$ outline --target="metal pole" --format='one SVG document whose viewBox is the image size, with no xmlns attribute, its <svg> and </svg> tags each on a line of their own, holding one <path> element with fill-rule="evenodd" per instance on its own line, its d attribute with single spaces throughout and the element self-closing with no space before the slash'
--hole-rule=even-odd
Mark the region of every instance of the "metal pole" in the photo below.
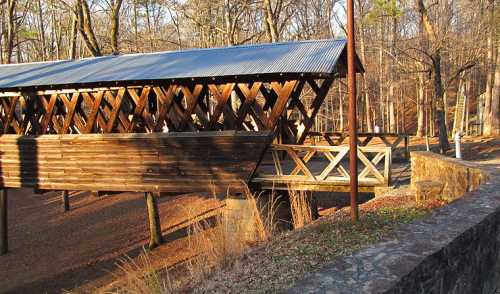
<svg viewBox="0 0 500 294">
<path fill-rule="evenodd" d="M 456 157 L 457 159 L 461 159 L 462 158 L 461 151 L 461 135 L 460 131 L 457 131 L 454 136 L 455 145 L 456 153 Z"/>
<path fill-rule="evenodd" d="M 355 47 L 354 24 L 354 5 L 353 0 L 347 0 L 347 36 L 348 68 L 348 81 L 349 103 L 349 111 L 348 115 L 349 125 L 349 159 L 350 181 L 350 193 L 351 217 L 353 221 L 358 221 L 358 206 L 357 201 L 358 191 L 357 152 L 357 141 L 356 100 L 356 80 L 355 57 Z"/>
</svg>

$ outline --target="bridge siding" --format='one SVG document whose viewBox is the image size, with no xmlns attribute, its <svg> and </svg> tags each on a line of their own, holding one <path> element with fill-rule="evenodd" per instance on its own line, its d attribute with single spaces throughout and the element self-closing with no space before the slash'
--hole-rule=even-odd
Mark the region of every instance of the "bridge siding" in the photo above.
<svg viewBox="0 0 500 294">
<path fill-rule="evenodd" d="M 214 132 L 196 136 L 188 135 L 153 133 L 139 136 L 123 135 L 73 135 L 59 136 L 47 135 L 35 137 L 25 136 L 0 136 L 0 179 L 3 187 L 12 188 L 25 187 L 41 189 L 66 190 L 86 190 L 164 192 L 194 192 L 226 191 L 228 186 L 239 189 L 249 180 L 270 139 L 270 132 L 249 133 L 239 132 Z"/>
</svg>

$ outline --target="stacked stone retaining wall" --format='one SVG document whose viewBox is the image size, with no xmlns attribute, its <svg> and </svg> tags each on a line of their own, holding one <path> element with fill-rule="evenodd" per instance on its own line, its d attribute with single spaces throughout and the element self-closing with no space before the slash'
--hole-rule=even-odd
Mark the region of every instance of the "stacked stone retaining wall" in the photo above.
<svg viewBox="0 0 500 294">
<path fill-rule="evenodd" d="M 443 184 L 442 198 L 448 200 L 456 199 L 462 197 L 466 192 L 470 192 L 475 190 L 488 179 L 488 174 L 476 164 L 452 158 L 442 156 L 438 154 L 430 152 L 417 151 L 411 153 L 411 185 L 414 190 L 418 181 L 437 181 Z"/>
<path fill-rule="evenodd" d="M 397 231 L 394 238 L 366 248 L 352 255 L 335 259 L 332 263 L 297 283 L 290 293 L 462 293 L 495 293 L 500 277 L 500 164 L 484 165 L 464 162 L 425 152 L 414 152 L 412 158 L 412 182 L 418 180 L 439 180 L 446 184 L 450 197 L 457 200 L 433 212 L 431 216 L 403 227 Z"/>
</svg>

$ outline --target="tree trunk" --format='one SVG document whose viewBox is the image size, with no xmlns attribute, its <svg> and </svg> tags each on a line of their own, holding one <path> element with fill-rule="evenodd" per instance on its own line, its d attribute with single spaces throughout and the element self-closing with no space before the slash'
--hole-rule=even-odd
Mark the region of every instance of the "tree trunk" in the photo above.
<svg viewBox="0 0 500 294">
<path fill-rule="evenodd" d="M 483 134 L 490 135 L 492 130 L 491 119 L 492 110 L 491 106 L 492 98 L 492 94 L 494 81 L 495 67 L 495 59 L 496 61 L 495 52 L 496 52 L 494 44 L 495 38 L 495 33 L 494 27 L 495 23 L 494 6 L 494 0 L 489 0 L 489 10 L 488 15 L 490 29 L 487 40 L 487 47 L 486 68 L 487 66 L 486 75 L 485 104 L 484 108 L 483 121 L 484 119 L 483 128 Z"/>
<path fill-rule="evenodd" d="M 494 82 L 492 92 L 491 103 L 490 126 L 490 131 L 489 135 L 500 135 L 500 121 L 499 114 L 500 108 L 499 110 L 500 90 L 500 67 L 498 64 L 500 57 L 500 43 L 497 43 L 496 66 L 494 77 Z"/>
<path fill-rule="evenodd" d="M 371 111 L 370 95 L 369 95 L 367 82 L 366 79 L 366 73 L 361 75 L 361 81 L 365 103 L 366 123 L 367 132 L 371 133 L 373 131 Z M 362 64 L 366 64 L 366 50 L 365 41 L 364 26 L 362 18 L 358 23 L 359 33 L 360 56 Z M 358 3 L 358 7 L 360 6 Z"/>
<path fill-rule="evenodd" d="M 343 106 L 344 102 L 342 92 L 341 84 L 339 82 L 339 130 L 342 134 L 344 131 L 344 115 Z"/>
<path fill-rule="evenodd" d="M 384 44 L 383 37 L 384 32 L 383 29 L 383 25 L 382 20 L 379 25 L 380 36 L 381 36 L 380 40 L 378 54 L 379 60 L 379 94 L 380 120 L 382 131 L 385 131 L 386 126 L 385 125 L 385 107 L 384 90 L 383 85 L 384 81 L 383 58 L 383 48 Z"/>
<path fill-rule="evenodd" d="M 432 62 L 433 88 L 434 88 L 435 114 L 436 123 L 438 127 L 440 152 L 443 154 L 450 148 L 448 139 L 445 119 L 443 95 L 443 83 L 441 73 L 441 46 L 436 34 L 436 30 L 433 25 L 429 17 L 428 12 L 423 0 L 416 0 L 417 9 L 420 16 L 420 24 L 427 36 L 427 40 L 431 43 L 432 51 L 427 54 L 430 58 Z"/>
<path fill-rule="evenodd" d="M 15 32 L 15 19 L 14 21 L 15 16 L 16 0 L 8 0 L 7 3 L 7 31 L 5 45 L 5 50 L 4 63 L 9 64 L 12 62 L 12 56 L 14 44 Z"/>
<path fill-rule="evenodd" d="M 277 27 L 276 20 L 272 9 L 271 2 L 270 0 L 264 0 L 263 3 L 263 8 L 265 16 L 265 23 L 266 31 L 268 35 L 269 39 L 270 42 L 274 43 L 279 41 L 279 37 Z"/>
<path fill-rule="evenodd" d="M 43 13 L 42 4 L 41 0 L 38 0 L 37 5 L 38 3 L 38 13 L 39 29 L 41 48 L 41 60 L 45 62 L 47 55 L 46 41 L 45 34 L 45 25 L 43 17 Z"/>
<path fill-rule="evenodd" d="M 78 29 L 86 46 L 90 53 L 94 56 L 101 56 L 102 54 L 93 30 L 91 19 L 90 11 L 87 2 L 84 0 L 77 0 L 75 7 L 78 23 Z"/>
<path fill-rule="evenodd" d="M 395 88 L 393 84 L 392 83 L 389 89 L 388 101 L 389 127 L 389 131 L 390 133 L 394 133 L 396 132 L 396 128 L 395 109 L 395 104 L 394 99 L 395 101 L 394 88 Z"/>
<path fill-rule="evenodd" d="M 425 133 L 425 112 L 424 81 L 424 75 L 423 73 L 419 73 L 418 77 L 417 102 L 417 127 L 416 136 L 419 137 L 423 137 Z"/>
<path fill-rule="evenodd" d="M 111 14 L 112 25 L 111 30 L 111 40 L 112 54 L 117 55 L 119 54 L 119 41 L 120 19 L 120 11 L 122 4 L 123 0 L 114 0 L 117 2 L 113 3 L 112 1 Z"/>
<path fill-rule="evenodd" d="M 74 13 L 73 13 L 71 25 L 70 47 L 69 54 L 69 58 L 72 59 L 76 59 L 77 39 L 77 15 Z"/>
<path fill-rule="evenodd" d="M 138 31 L 138 10 L 137 6 L 138 4 L 138 0 L 133 0 L 133 18 L 134 32 L 134 36 L 135 52 L 139 52 Z"/>
<path fill-rule="evenodd" d="M 389 80 L 388 103 L 388 108 L 389 132 L 393 133 L 396 132 L 395 105 L 394 107 L 395 101 L 395 71 L 394 62 L 388 62 L 389 68 L 388 76 Z M 394 15 L 391 20 L 390 46 L 390 52 L 391 58 L 395 56 L 396 41 L 397 35 L 397 20 Z"/>
<path fill-rule="evenodd" d="M 441 75 L 441 56 L 439 50 L 436 53 L 432 55 L 433 67 L 433 74 L 434 90 L 436 110 L 436 123 L 438 127 L 440 153 L 444 154 L 450 147 L 447 134 L 447 129 L 445 121 L 444 105 L 443 94 L 443 85 Z"/>
<path fill-rule="evenodd" d="M 225 0 L 224 3 L 224 16 L 226 35 L 226 42 L 228 46 L 233 46 L 235 42 L 234 37 L 234 35 L 232 29 L 232 21 L 230 7 L 230 0 Z"/>
</svg>

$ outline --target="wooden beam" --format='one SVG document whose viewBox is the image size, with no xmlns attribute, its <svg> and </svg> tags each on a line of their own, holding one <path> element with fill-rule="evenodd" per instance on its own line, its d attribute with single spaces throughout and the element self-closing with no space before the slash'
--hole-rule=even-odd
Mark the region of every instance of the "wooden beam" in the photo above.
<svg viewBox="0 0 500 294">
<path fill-rule="evenodd" d="M 7 210 L 8 208 L 7 189 L 1 189 L 0 192 L 0 255 L 5 255 L 8 251 L 8 215 Z"/>
<path fill-rule="evenodd" d="M 210 121 L 210 130 L 214 130 L 216 126 L 220 116 L 224 111 L 235 85 L 234 83 L 230 83 L 225 85 L 221 92 L 217 86 L 218 85 L 210 84 L 209 83 L 208 88 L 213 97 L 217 101 L 217 105 L 216 105 Z"/>
<path fill-rule="evenodd" d="M 82 96 L 88 107 L 90 107 L 90 111 L 87 118 L 86 127 L 83 133 L 91 133 L 94 128 L 95 123 L 96 119 L 98 119 L 100 124 L 105 125 L 105 123 L 101 116 L 99 114 L 99 109 L 104 93 L 103 91 L 100 91 L 94 94 L 83 93 Z"/>
<path fill-rule="evenodd" d="M 67 108 L 67 112 L 65 117 L 64 120 L 64 124 L 62 130 L 62 134 L 67 134 L 73 122 L 73 120 L 77 104 L 78 104 L 79 97 L 79 93 L 77 92 L 71 96 L 71 100 L 64 94 L 59 95 Z"/>
<path fill-rule="evenodd" d="M 319 87 L 314 80 L 309 80 L 308 82 L 316 94 L 316 96 L 310 108 L 311 113 L 308 120 L 304 122 L 304 130 L 301 136 L 297 139 L 298 144 L 303 144 L 306 138 L 309 131 L 313 125 L 315 118 L 318 113 L 323 102 L 333 82 L 333 79 L 326 79 Z"/>
<path fill-rule="evenodd" d="M 149 249 L 153 249 L 163 243 L 163 239 L 162 235 L 160 218 L 158 209 L 157 198 L 152 192 L 145 192 L 146 203 L 148 212 L 148 218 L 150 233 Z"/>
<path fill-rule="evenodd" d="M 286 81 L 282 86 L 280 83 L 276 82 L 271 83 L 272 89 L 276 92 L 278 96 L 275 104 L 273 105 L 271 113 L 269 117 L 268 125 L 269 129 L 274 129 L 286 106 L 287 102 L 288 102 L 293 91 L 297 83 L 296 79 L 291 81 Z"/>
<path fill-rule="evenodd" d="M 16 123 L 14 117 L 15 106 L 19 100 L 19 96 L 16 96 L 11 99 L 10 104 L 7 101 L 7 99 L 2 99 L 2 104 L 5 112 L 4 127 L 3 133 L 6 134 L 9 132 L 10 127 L 12 127 L 11 124 L 15 124 Z"/>
<path fill-rule="evenodd" d="M 111 105 L 112 109 L 111 110 L 105 130 L 108 133 L 112 133 L 113 129 L 117 122 L 116 120 L 119 114 L 125 92 L 125 88 L 121 88 L 117 93 L 118 94 L 114 95 L 109 91 L 105 92 L 105 97 L 111 98 L 115 99 Z"/>
</svg>

